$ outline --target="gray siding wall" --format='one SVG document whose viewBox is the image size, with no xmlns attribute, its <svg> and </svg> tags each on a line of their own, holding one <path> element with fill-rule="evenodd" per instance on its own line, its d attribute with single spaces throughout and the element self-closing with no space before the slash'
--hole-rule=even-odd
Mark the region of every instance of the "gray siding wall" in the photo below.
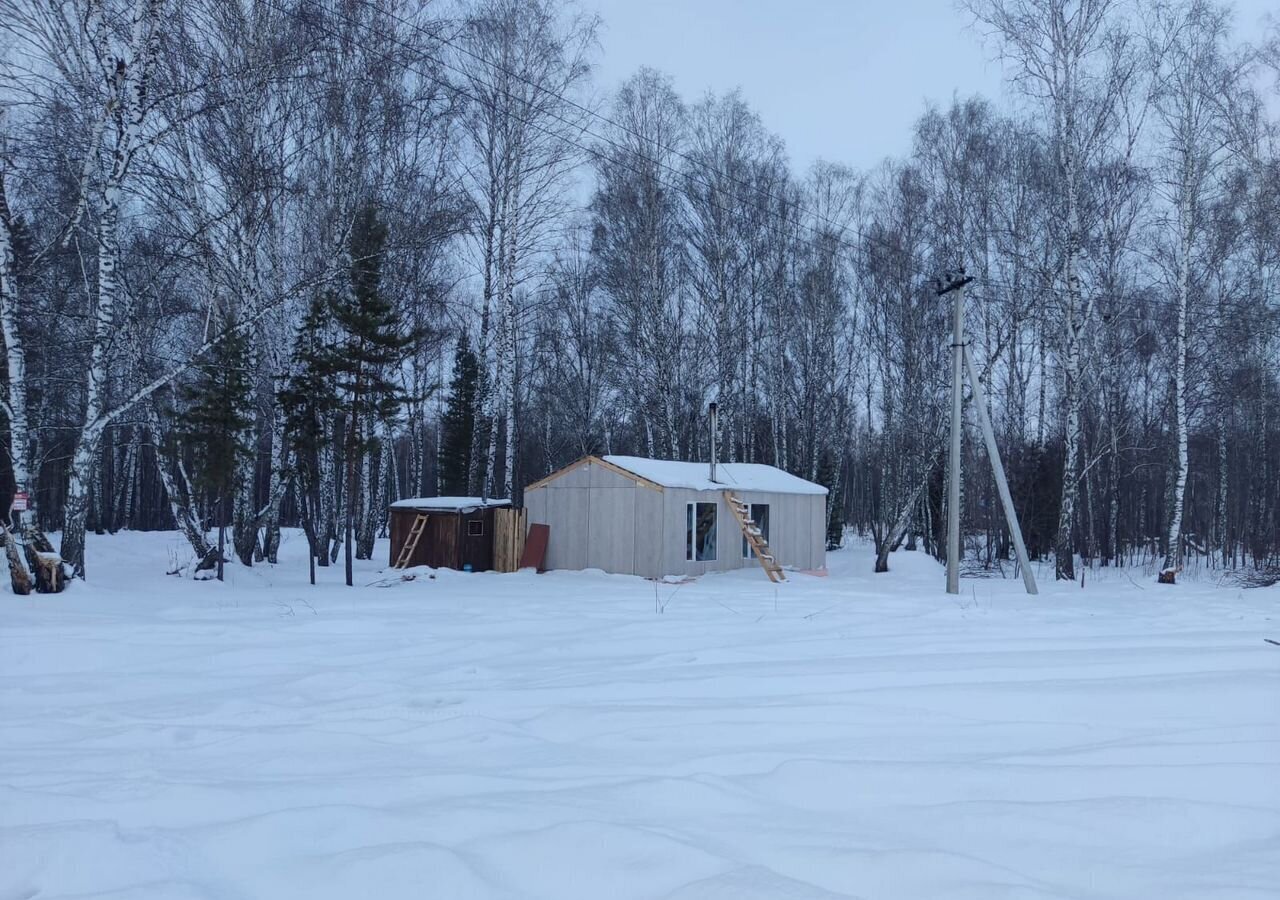
<svg viewBox="0 0 1280 900">
<path fill-rule="evenodd" d="M 721 571 L 759 564 L 742 556 L 742 534 L 721 492 L 668 488 L 661 492 L 604 468 L 589 463 L 525 494 L 528 522 L 548 524 L 551 528 L 546 564 L 549 569 L 599 568 L 609 572 L 653 577 Z M 769 542 L 780 565 L 813 570 L 825 565 L 825 496 L 782 494 L 765 492 L 736 492 L 747 503 L 767 503 L 770 508 Z M 704 562 L 686 560 L 686 503 L 697 501 L 717 503 L 717 560 Z"/>
<path fill-rule="evenodd" d="M 635 483 L 625 479 L 610 470 L 592 464 L 581 468 L 589 480 L 590 507 L 588 514 L 589 531 L 586 540 L 586 567 L 603 569 L 608 572 L 631 574 L 635 572 L 635 497 L 637 490 Z"/>
<path fill-rule="evenodd" d="M 666 573 L 663 567 L 663 549 L 671 539 L 666 528 L 663 514 L 665 493 L 642 486 L 635 489 L 635 517 L 636 561 L 634 574 L 650 577 L 660 577 Z M 675 540 L 683 541 L 684 529 L 682 524 Z"/>
<path fill-rule="evenodd" d="M 759 565 L 756 560 L 742 557 L 742 532 L 720 491 L 698 491 L 668 488 L 663 493 L 665 539 L 662 558 L 664 574 L 697 574 Z M 748 504 L 768 504 L 770 508 L 769 543 L 779 564 L 804 569 L 819 568 L 825 564 L 825 530 L 820 526 L 825 518 L 825 496 L 742 491 L 735 494 Z M 717 559 L 713 561 L 691 561 L 686 559 L 687 529 L 687 503 L 717 502 Z"/>
<path fill-rule="evenodd" d="M 555 569 L 599 568 L 608 572 L 654 576 L 660 574 L 656 553 L 661 545 L 661 534 L 653 528 L 662 493 L 600 466 L 588 464 L 573 470 L 545 485 L 525 493 L 528 522 L 547 524 L 550 528 L 546 566 Z"/>
<path fill-rule="evenodd" d="M 827 497 L 818 498 L 822 501 L 811 505 L 811 514 L 813 518 L 811 526 L 812 532 L 810 569 L 816 569 L 825 568 L 825 547 L 827 536 Z"/>
</svg>

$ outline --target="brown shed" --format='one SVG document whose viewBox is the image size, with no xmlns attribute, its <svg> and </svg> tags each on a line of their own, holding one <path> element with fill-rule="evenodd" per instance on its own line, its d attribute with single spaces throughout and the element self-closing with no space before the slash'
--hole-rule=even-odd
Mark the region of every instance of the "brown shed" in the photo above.
<svg viewBox="0 0 1280 900">
<path fill-rule="evenodd" d="M 426 566 L 461 570 L 469 566 L 472 571 L 487 571 L 494 568 L 495 509 L 510 507 L 510 500 L 483 499 L 476 497 L 437 497 L 400 500 L 390 504 L 390 564 L 395 565 L 407 541 L 416 518 L 420 515 L 427 515 L 426 525 L 409 561 L 410 566 Z"/>
</svg>

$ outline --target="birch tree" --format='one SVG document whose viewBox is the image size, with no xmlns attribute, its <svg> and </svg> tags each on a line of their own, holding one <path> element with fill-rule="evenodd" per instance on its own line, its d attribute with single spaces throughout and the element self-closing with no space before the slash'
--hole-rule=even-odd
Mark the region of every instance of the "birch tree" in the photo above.
<svg viewBox="0 0 1280 900">
<path fill-rule="evenodd" d="M 121 300 L 119 227 L 121 210 L 128 194 L 130 173 L 149 138 L 146 129 L 156 101 L 150 92 L 159 43 L 158 32 L 163 11 L 163 0 L 135 0 L 124 23 L 118 23 L 105 7 L 107 0 L 87 0 L 77 34 L 65 34 L 60 22 L 53 29 L 70 43 L 63 65 L 87 68 L 75 73 L 82 84 L 98 83 L 93 98 L 102 106 L 84 151 L 85 162 L 79 202 L 71 220 L 76 223 L 91 206 L 97 251 L 91 348 L 86 381 L 83 423 L 72 456 L 66 499 L 61 555 L 77 577 L 85 574 L 84 539 L 94 461 L 104 429 L 110 421 L 107 397 L 107 381 L 117 323 L 118 304 Z"/>
<path fill-rule="evenodd" d="M 686 254 L 681 225 L 682 210 L 680 192 L 672 186 L 685 139 L 685 110 L 669 80 L 656 71 L 643 69 L 623 84 L 610 108 L 611 125 L 595 154 L 596 191 L 591 201 L 594 269 L 608 306 L 608 316 L 617 340 L 616 390 L 628 417 L 641 435 L 647 456 L 681 457 L 678 381 L 686 327 L 682 320 Z"/>
<path fill-rule="evenodd" d="M 476 223 L 475 236 L 481 282 L 479 356 L 483 370 L 477 395 L 476 442 L 471 458 L 473 490 L 511 497 L 517 450 L 516 391 L 517 350 L 521 328 L 516 297 L 531 271 L 530 260 L 548 249 L 545 242 L 566 211 L 563 189 L 580 152 L 578 146 L 585 106 L 574 100 L 588 78 L 598 23 L 595 17 L 571 15 L 555 0 L 479 0 L 467 13 L 457 45 L 456 67 L 469 108 L 464 120 L 468 182 Z M 498 474 L 499 440 L 504 440 L 503 470 Z"/>
<path fill-rule="evenodd" d="M 757 363 L 762 330 L 763 280 L 752 278 L 766 230 L 759 227 L 762 220 L 777 214 L 777 198 L 784 192 L 786 177 L 781 140 L 768 133 L 739 92 L 720 97 L 708 96 L 690 109 L 688 151 L 684 158 L 685 236 L 688 246 L 690 287 L 696 304 L 694 311 L 700 344 L 707 351 L 701 376 L 709 398 L 719 403 L 720 442 L 730 462 L 751 455 L 748 446 L 754 444 L 755 382 L 750 368 Z"/>
<path fill-rule="evenodd" d="M 27 400 L 26 356 L 19 324 L 21 309 L 18 286 L 13 215 L 9 205 L 6 187 L 8 160 L 4 147 L 0 144 L 0 331 L 3 335 L 7 368 L 6 375 L 7 395 L 4 399 L 3 411 L 7 420 L 9 441 L 8 455 L 12 462 L 16 490 L 34 492 L 30 429 Z M 32 509 L 29 517 L 34 520 L 36 512 Z M 20 524 L 11 518 L 11 523 L 16 527 Z M 0 129 L 4 126 L 0 113 Z"/>
<path fill-rule="evenodd" d="M 1189 406 L 1187 377 L 1191 305 L 1202 289 L 1203 277 L 1197 258 L 1206 218 L 1206 205 L 1213 203 L 1214 180 L 1227 155 L 1227 129 L 1222 117 L 1224 99 L 1236 85 L 1223 51 L 1228 24 L 1227 12 L 1203 0 L 1191 0 L 1183 5 L 1158 7 L 1158 24 L 1150 53 L 1159 63 L 1154 99 L 1160 145 L 1157 181 L 1169 209 L 1162 218 L 1160 244 L 1174 303 L 1172 400 L 1175 452 L 1170 481 L 1170 513 L 1160 582 L 1173 583 L 1182 561 L 1183 514 L 1188 474 Z"/>
<path fill-rule="evenodd" d="M 1082 281 L 1082 260 L 1089 234 L 1085 197 L 1089 167 L 1101 159 L 1116 130 L 1116 115 L 1132 84 L 1138 60 L 1121 20 L 1124 0 L 967 0 L 966 5 L 979 23 L 989 28 L 1006 58 L 1013 62 L 1013 81 L 1046 115 L 1052 163 L 1055 222 L 1053 237 L 1059 262 L 1055 280 L 1055 298 L 1059 320 L 1053 342 L 1057 348 L 1062 376 L 1061 405 L 1064 417 L 1064 467 L 1055 551 L 1055 571 L 1058 579 L 1074 579 L 1074 531 L 1079 490 L 1080 445 L 1083 407 L 1083 347 L 1093 320 L 1095 294 L 1086 294 Z"/>
</svg>

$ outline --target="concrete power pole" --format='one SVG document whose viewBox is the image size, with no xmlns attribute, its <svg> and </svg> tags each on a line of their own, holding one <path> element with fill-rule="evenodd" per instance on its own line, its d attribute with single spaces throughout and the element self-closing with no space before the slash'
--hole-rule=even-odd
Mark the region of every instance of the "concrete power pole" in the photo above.
<svg viewBox="0 0 1280 900">
<path fill-rule="evenodd" d="M 964 361 L 973 394 L 973 400 L 997 489 L 1022 575 L 1026 592 L 1032 596 L 1039 593 L 1029 561 L 1016 512 L 1014 508 L 1004 469 L 987 409 L 987 401 L 978 372 L 967 344 L 962 349 Z"/>
<path fill-rule="evenodd" d="M 946 590 L 953 595 L 959 592 L 962 421 L 962 393 L 964 377 L 967 371 L 979 424 L 1009 532 L 1013 541 L 1027 594 L 1036 595 L 1038 591 L 1025 546 L 987 409 L 985 393 L 964 334 L 964 288 L 973 278 L 961 268 L 954 272 L 948 272 L 938 281 L 937 296 L 954 293 L 952 347 L 952 394 L 950 433 L 948 496 L 948 528 Z"/>
<path fill-rule="evenodd" d="M 949 458 L 948 463 L 948 526 L 946 560 L 946 591 L 951 594 L 959 594 L 960 526 L 962 430 L 962 399 L 964 323 L 964 288 L 972 279 L 961 270 L 945 274 L 945 281 L 939 283 L 938 296 L 954 293 L 952 349 L 952 372 Z"/>
</svg>

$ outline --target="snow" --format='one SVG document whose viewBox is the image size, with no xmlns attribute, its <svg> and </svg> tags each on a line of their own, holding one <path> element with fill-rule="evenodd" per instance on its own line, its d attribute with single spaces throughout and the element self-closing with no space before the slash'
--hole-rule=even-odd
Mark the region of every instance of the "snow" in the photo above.
<svg viewBox="0 0 1280 900">
<path fill-rule="evenodd" d="M 827 495 L 827 488 L 768 465 L 748 463 L 717 463 L 717 481 L 710 481 L 709 463 L 660 460 L 637 457 L 608 455 L 603 457 L 605 461 L 665 487 L 721 491 L 726 489 L 795 494 Z"/>
<path fill-rule="evenodd" d="M 6 597 L 0 620 L 0 899 L 21 898 L 506 898 L 734 898 L 978 898 L 1270 899 L 1280 881 L 1280 654 L 1279 588 L 1242 591 L 1185 575 L 1177 586 L 1156 586 L 1154 572 L 1091 571 L 1085 590 L 1040 572 L 1043 594 L 1029 599 L 1018 581 L 965 580 L 960 597 L 943 594 L 943 570 L 921 553 L 894 553 L 891 574 L 874 576 L 866 547 L 829 554 L 829 576 L 772 585 L 755 569 L 674 584 L 584 572 L 503 575 L 414 570 L 411 582 L 373 562 L 359 563 L 356 589 L 342 587 L 342 567 L 321 570 L 319 587 L 308 586 L 302 535 L 288 531 L 279 567 L 228 565 L 228 583 L 196 583 L 162 575 L 182 541 L 175 533 L 88 536 L 89 581 L 56 596 Z"/>
<path fill-rule="evenodd" d="M 511 505 L 511 501 L 507 499 L 486 499 L 478 497 L 446 496 L 440 497 L 402 499 L 389 504 L 392 508 L 459 511 L 469 511 L 480 508 L 495 507 L 506 507 Z"/>
</svg>

